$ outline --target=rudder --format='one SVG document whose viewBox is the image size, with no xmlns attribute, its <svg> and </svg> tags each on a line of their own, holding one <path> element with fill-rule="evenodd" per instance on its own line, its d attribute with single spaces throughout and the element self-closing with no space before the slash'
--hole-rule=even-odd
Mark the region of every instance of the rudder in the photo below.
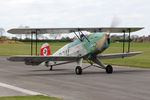
<svg viewBox="0 0 150 100">
<path fill-rule="evenodd" d="M 51 52 L 50 47 L 48 43 L 46 43 L 41 46 L 41 51 L 40 55 L 43 56 L 47 56 L 51 55 Z"/>
</svg>

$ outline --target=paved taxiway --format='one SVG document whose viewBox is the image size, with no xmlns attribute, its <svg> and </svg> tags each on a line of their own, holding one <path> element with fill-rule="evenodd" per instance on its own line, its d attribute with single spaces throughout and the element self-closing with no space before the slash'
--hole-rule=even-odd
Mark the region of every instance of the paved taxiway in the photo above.
<svg viewBox="0 0 150 100">
<path fill-rule="evenodd" d="M 27 66 L 22 63 L 20 63 L 10 62 L 5 59 L 8 57 L 0 57 L 0 82 L 15 86 L 21 88 L 33 91 L 51 96 L 54 96 L 58 97 L 63 98 L 66 100 L 109 100 L 107 99 L 114 100 L 149 100 L 150 98 L 150 69 L 131 68 L 127 67 L 119 67 L 115 66 L 114 69 L 114 73 L 112 74 L 106 74 L 104 70 L 92 67 L 83 71 L 83 75 L 75 75 L 74 69 L 76 65 L 75 63 L 65 65 L 57 66 L 55 67 L 53 71 L 49 71 L 48 68 L 41 66 Z M 24 93 L 20 92 L 0 86 L 0 96 L 17 95 L 27 95 Z M 88 64 L 84 64 L 84 66 L 86 65 Z"/>
</svg>

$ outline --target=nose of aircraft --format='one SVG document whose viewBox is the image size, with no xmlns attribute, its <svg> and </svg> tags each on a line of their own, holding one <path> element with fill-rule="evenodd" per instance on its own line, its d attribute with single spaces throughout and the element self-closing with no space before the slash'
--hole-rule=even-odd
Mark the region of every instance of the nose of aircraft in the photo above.
<svg viewBox="0 0 150 100">
<path fill-rule="evenodd" d="M 104 45 L 106 42 L 109 36 L 109 34 L 105 33 L 101 33 L 104 35 L 101 37 L 100 38 L 96 43 L 96 45 L 99 51 L 103 50 Z"/>
</svg>

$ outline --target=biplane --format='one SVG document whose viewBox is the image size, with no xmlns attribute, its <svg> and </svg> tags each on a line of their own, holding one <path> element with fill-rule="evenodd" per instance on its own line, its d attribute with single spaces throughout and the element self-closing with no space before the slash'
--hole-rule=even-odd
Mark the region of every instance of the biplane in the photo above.
<svg viewBox="0 0 150 100">
<path fill-rule="evenodd" d="M 109 74 L 113 72 L 113 67 L 110 65 L 105 65 L 100 61 L 103 59 L 108 59 L 121 58 L 130 57 L 139 54 L 143 53 L 141 52 L 130 52 L 130 41 L 131 43 L 130 34 L 131 32 L 135 32 L 140 30 L 144 28 L 142 27 L 115 27 L 117 28 L 109 27 L 91 27 L 87 28 L 22 28 L 24 29 L 16 28 L 8 30 L 8 33 L 15 34 L 31 34 L 31 55 L 29 56 L 12 56 L 8 58 L 9 61 L 20 62 L 25 62 L 26 65 L 39 65 L 43 63 L 52 70 L 54 65 L 55 66 L 69 63 L 76 62 L 77 64 L 75 70 L 76 75 L 81 75 L 84 69 L 88 68 L 92 66 L 104 69 Z M 66 34 L 73 33 L 76 35 L 77 39 L 73 42 L 69 43 L 61 48 L 53 54 L 51 55 L 50 47 L 48 43 L 43 44 L 41 48 L 41 52 L 39 56 L 37 53 L 38 34 L 57 34 Z M 102 55 L 101 53 L 107 49 L 109 47 L 110 43 L 110 33 L 123 33 L 123 51 L 122 53 L 108 54 Z M 126 53 L 125 48 L 125 34 L 128 33 L 128 50 Z M 34 56 L 33 53 L 33 37 L 34 33 L 36 37 L 35 41 L 36 43 L 35 49 L 36 51 Z M 90 65 L 88 66 L 83 68 L 82 63 L 83 60 L 89 61 Z M 84 34 L 85 31 L 92 33 L 88 35 Z"/>
</svg>

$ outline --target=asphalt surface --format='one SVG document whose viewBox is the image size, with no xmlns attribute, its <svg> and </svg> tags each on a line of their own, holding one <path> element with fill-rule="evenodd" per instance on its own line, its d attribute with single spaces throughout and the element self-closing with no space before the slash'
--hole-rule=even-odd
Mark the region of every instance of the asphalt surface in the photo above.
<svg viewBox="0 0 150 100">
<path fill-rule="evenodd" d="M 133 68 L 127 67 L 120 67 L 114 66 L 114 73 L 112 74 L 106 74 L 104 70 L 102 69 L 97 68 L 93 67 L 84 70 L 82 75 L 75 75 L 74 68 L 75 70 L 76 63 L 68 64 L 64 65 L 56 66 L 53 71 L 49 71 L 49 68 L 42 66 L 27 66 L 23 64 L 25 63 L 20 63 L 10 62 L 5 59 L 8 57 L 0 57 L 0 82 L 15 86 L 21 88 L 41 93 L 46 95 L 63 98 L 65 100 L 109 100 L 107 99 L 114 100 L 149 100 L 150 98 L 150 69 Z M 3 87 L 0 86 L 0 96 L 24 95 L 28 95 L 25 93 L 19 92 L 15 90 L 10 89 Z M 84 64 L 84 67 L 88 65 Z"/>
</svg>

